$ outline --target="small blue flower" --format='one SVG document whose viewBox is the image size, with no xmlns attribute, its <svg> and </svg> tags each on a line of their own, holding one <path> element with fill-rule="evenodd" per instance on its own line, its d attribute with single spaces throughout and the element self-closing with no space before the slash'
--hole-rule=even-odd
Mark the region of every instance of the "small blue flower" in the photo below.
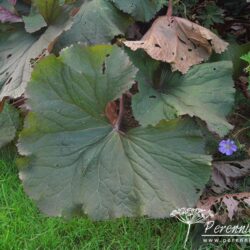
<svg viewBox="0 0 250 250">
<path fill-rule="evenodd" d="M 219 152 L 228 156 L 230 156 L 235 152 L 236 152 L 238 148 L 233 140 L 228 139 L 226 140 L 222 140 L 219 144 Z"/>
</svg>

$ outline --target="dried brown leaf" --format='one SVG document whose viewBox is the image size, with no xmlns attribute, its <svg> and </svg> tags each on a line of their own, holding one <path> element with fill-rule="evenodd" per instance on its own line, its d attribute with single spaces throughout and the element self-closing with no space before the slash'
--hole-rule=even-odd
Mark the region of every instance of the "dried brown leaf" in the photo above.
<svg viewBox="0 0 250 250">
<path fill-rule="evenodd" d="M 226 190 L 237 188 L 237 185 L 239 181 L 247 176 L 250 176 L 250 160 L 246 160 L 244 161 L 224 162 L 214 162 L 213 165 L 213 170 L 212 177 L 213 185 L 211 188 L 214 192 L 218 193 L 222 193 Z"/>
<path fill-rule="evenodd" d="M 178 70 L 184 74 L 193 65 L 198 64 L 209 58 L 213 50 L 217 53 L 221 53 L 226 50 L 228 43 L 225 42 L 209 30 L 194 23 L 186 19 L 177 17 L 173 17 L 166 15 L 167 16 L 160 17 L 154 22 L 152 26 L 140 41 L 127 41 L 123 43 L 132 49 L 132 50 L 143 49 L 154 59 L 170 63 L 172 66 L 173 71 Z"/>
<path fill-rule="evenodd" d="M 234 215 L 237 213 L 239 202 L 232 197 L 225 197 L 227 196 L 223 197 L 223 200 L 222 200 L 224 204 L 225 204 L 227 208 L 228 214 L 229 219 L 232 220 Z"/>
<path fill-rule="evenodd" d="M 219 221 L 223 224 L 226 222 L 226 218 L 228 218 L 232 220 L 234 216 L 239 215 L 243 210 L 239 205 L 240 203 L 244 203 L 246 205 L 250 205 L 250 193 L 248 192 L 242 192 L 244 193 L 229 194 L 218 196 L 212 196 L 202 199 L 198 202 L 197 207 L 200 208 L 208 210 L 215 210 L 212 208 L 218 206 L 220 209 L 224 203 L 224 205 L 226 209 L 223 214 L 221 211 L 216 211 L 215 216 L 214 218 Z"/>
</svg>

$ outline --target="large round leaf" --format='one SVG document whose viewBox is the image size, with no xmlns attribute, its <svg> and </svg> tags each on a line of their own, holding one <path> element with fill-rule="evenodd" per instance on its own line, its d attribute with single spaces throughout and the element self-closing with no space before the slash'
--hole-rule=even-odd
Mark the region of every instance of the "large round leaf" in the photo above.
<svg viewBox="0 0 250 250">
<path fill-rule="evenodd" d="M 232 63 L 229 61 L 225 61 L 210 63 L 206 63 L 194 66 L 189 70 L 187 74 L 183 75 L 177 72 L 172 72 L 167 64 L 160 64 L 152 60 L 140 52 L 135 54 L 130 53 L 135 63 L 140 70 L 137 79 L 139 83 L 139 92 L 133 99 L 133 110 L 135 117 L 143 126 L 152 125 L 156 125 L 160 120 L 165 119 L 169 120 L 182 115 L 196 116 L 205 121 L 210 131 L 215 132 L 222 136 L 226 135 L 233 126 L 227 122 L 226 117 L 233 108 L 235 91 L 232 76 Z"/>
<path fill-rule="evenodd" d="M 126 133 L 118 131 L 111 126 L 104 114 L 107 103 L 119 97 L 125 91 L 131 87 L 138 71 L 129 60 L 128 56 L 120 48 L 109 46 L 99 46 L 84 48 L 78 46 L 65 49 L 59 58 L 51 56 L 39 63 L 33 73 L 32 79 L 27 90 L 31 111 L 25 121 L 25 127 L 21 134 L 18 146 L 20 153 L 27 158 L 19 161 L 21 166 L 20 177 L 23 181 L 26 192 L 35 200 L 42 211 L 50 215 L 56 216 L 72 214 L 76 212 L 86 213 L 94 219 L 104 219 L 125 216 L 147 215 L 151 217 L 166 217 L 175 208 L 185 206 L 189 207 L 195 204 L 210 175 L 210 165 L 211 157 L 204 154 L 204 141 L 195 123 L 190 119 L 181 119 L 161 123 L 157 127 L 135 128 Z"/>
</svg>

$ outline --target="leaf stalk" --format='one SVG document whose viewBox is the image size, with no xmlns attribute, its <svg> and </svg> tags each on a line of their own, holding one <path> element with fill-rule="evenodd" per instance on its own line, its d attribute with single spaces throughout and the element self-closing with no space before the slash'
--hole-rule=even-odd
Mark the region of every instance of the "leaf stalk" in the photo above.
<svg viewBox="0 0 250 250">
<path fill-rule="evenodd" d="M 172 0 L 169 0 L 168 8 L 167 15 L 169 17 L 171 17 L 173 12 L 173 9 Z"/>
</svg>

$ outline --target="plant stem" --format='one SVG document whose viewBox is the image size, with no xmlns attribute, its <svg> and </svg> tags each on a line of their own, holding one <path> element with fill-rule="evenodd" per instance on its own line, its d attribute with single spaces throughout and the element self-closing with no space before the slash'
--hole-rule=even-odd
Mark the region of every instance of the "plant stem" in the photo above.
<svg viewBox="0 0 250 250">
<path fill-rule="evenodd" d="M 246 117 L 238 113 L 233 113 L 236 115 L 247 121 L 248 121 L 250 120 Z"/>
<path fill-rule="evenodd" d="M 184 249 L 186 249 L 186 246 L 190 232 L 191 226 L 190 222 L 188 225 L 188 229 L 185 240 L 184 245 Z"/>
<path fill-rule="evenodd" d="M 168 8 L 167 15 L 169 17 L 171 17 L 173 12 L 172 1 L 173 0 L 169 0 Z"/>
<path fill-rule="evenodd" d="M 118 131 L 120 130 L 120 127 L 122 120 L 124 112 L 124 96 L 122 95 L 120 99 L 119 110 L 119 115 L 114 127 L 115 130 Z"/>
<path fill-rule="evenodd" d="M 238 132 L 233 135 L 233 138 L 236 138 L 236 140 L 239 135 L 240 134 L 246 130 L 250 129 L 250 126 L 243 128 L 238 131 Z"/>
</svg>

